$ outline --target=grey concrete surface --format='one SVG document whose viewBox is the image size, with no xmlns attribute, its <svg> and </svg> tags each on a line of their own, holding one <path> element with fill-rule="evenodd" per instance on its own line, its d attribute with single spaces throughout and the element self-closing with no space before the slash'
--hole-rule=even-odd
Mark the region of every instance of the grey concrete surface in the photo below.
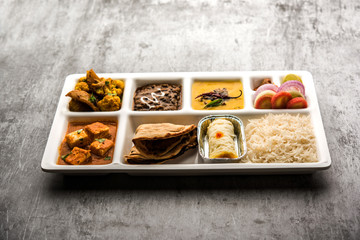
<svg viewBox="0 0 360 240">
<path fill-rule="evenodd" d="M 338 1 L 269 0 L 219 1 L 204 0 L 194 1 L 168 0 L 104 1 L 18 1 L 1 0 L 0 5 L 0 78 L 1 83 L 0 106 L 1 153 L 0 182 L 0 239 L 360 239 L 360 158 L 359 118 L 360 108 L 359 86 L 360 68 L 360 2 L 356 0 Z M 156 72 L 179 71 L 276 70 L 309 70 L 313 75 L 333 165 L 329 170 L 310 175 L 276 176 L 144 177 L 134 177 L 118 174 L 103 176 L 65 176 L 41 172 L 40 164 L 65 77 L 73 73 L 83 73 L 92 67 L 97 72 Z"/>
</svg>

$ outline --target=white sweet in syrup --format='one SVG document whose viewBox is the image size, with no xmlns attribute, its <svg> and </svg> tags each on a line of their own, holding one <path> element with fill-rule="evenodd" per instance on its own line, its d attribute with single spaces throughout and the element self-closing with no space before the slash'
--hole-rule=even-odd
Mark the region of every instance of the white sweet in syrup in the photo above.
<svg viewBox="0 0 360 240">
<path fill-rule="evenodd" d="M 217 118 L 208 126 L 207 133 L 209 140 L 209 158 L 237 158 L 238 156 L 236 152 L 234 138 L 235 138 L 234 127 L 232 123 L 229 120 L 221 118 Z"/>
</svg>

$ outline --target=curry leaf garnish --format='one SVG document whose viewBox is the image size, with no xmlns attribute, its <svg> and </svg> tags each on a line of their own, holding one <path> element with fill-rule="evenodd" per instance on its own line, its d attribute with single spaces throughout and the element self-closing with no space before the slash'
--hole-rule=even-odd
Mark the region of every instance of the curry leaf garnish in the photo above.
<svg viewBox="0 0 360 240">
<path fill-rule="evenodd" d="M 108 85 L 109 85 L 109 81 L 105 81 L 105 84 Z"/>
<path fill-rule="evenodd" d="M 110 160 L 111 158 L 112 157 L 108 156 L 103 159 L 107 160 Z"/>
<path fill-rule="evenodd" d="M 62 154 L 61 159 L 65 160 L 71 153 L 71 152 L 65 155 L 63 155 Z"/>
<path fill-rule="evenodd" d="M 223 99 L 218 99 L 214 100 L 204 106 L 204 108 L 215 107 L 221 105 L 223 101 Z"/>
<path fill-rule="evenodd" d="M 92 93 L 89 100 L 91 102 L 94 104 L 96 104 L 96 99 L 94 95 L 92 94 L 94 93 Z"/>
<path fill-rule="evenodd" d="M 102 143 L 107 139 L 103 138 L 99 138 L 101 139 L 94 139 L 97 141 L 101 143 Z"/>
</svg>

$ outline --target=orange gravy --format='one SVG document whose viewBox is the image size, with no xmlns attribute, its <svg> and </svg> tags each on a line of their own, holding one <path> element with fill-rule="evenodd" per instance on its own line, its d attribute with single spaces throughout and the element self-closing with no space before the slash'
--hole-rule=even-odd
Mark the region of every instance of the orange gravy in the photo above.
<svg viewBox="0 0 360 240">
<path fill-rule="evenodd" d="M 192 86 L 192 108 L 196 110 L 215 110 L 244 109 L 244 101 L 243 86 L 241 80 L 222 80 L 220 81 L 195 81 Z M 199 95 L 204 93 L 213 91 L 218 88 L 223 89 L 221 88 L 226 88 L 228 92 L 229 96 L 238 96 L 241 90 L 242 94 L 239 98 L 233 99 L 228 99 L 224 101 L 227 104 L 214 107 L 205 108 L 205 103 L 201 101 L 201 98 L 195 98 Z M 211 102 L 209 99 L 207 103 Z"/>
<path fill-rule="evenodd" d="M 114 146 L 107 152 L 106 156 L 102 157 L 91 153 L 91 160 L 86 163 L 85 165 L 101 165 L 108 164 L 112 163 L 114 150 L 115 146 Z M 70 153 L 71 149 L 66 142 L 65 138 L 61 144 L 59 148 L 59 156 L 57 162 L 58 165 L 71 165 L 67 163 L 60 157 L 62 156 Z M 92 124 L 94 122 L 69 122 L 67 130 L 66 135 L 77 130 L 84 129 L 86 125 Z M 95 122 L 100 122 L 104 124 L 109 127 L 109 134 L 111 135 L 108 139 L 112 140 L 115 143 L 117 127 L 117 122 L 103 121 L 97 121 Z M 89 145 L 84 148 L 84 149 L 88 150 L 90 143 Z M 105 158 L 107 157 L 111 157 L 111 158 L 107 160 Z"/>
</svg>

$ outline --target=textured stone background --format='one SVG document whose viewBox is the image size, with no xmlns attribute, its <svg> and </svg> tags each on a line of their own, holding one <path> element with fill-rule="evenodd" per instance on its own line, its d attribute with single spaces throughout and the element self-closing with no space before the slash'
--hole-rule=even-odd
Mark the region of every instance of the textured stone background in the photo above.
<svg viewBox="0 0 360 240">
<path fill-rule="evenodd" d="M 1 83 L 0 106 L 1 153 L 0 182 L 0 239 L 183 239 L 236 239 L 360 239 L 360 161 L 359 115 L 360 111 L 359 83 L 360 71 L 360 2 L 355 0 L 341 1 L 284 1 L 250 1 L 173 0 L 103 1 L 19 1 L 1 0 L 0 5 L 0 79 Z M 75 177 L 44 173 L 39 168 L 65 77 L 73 73 L 83 73 L 91 67 L 98 72 L 218 71 L 235 70 L 309 70 L 313 75 L 333 165 L 329 170 L 310 175 L 280 176 L 155 177 L 132 177 L 124 175 L 111 175 L 99 177 Z"/>
</svg>

